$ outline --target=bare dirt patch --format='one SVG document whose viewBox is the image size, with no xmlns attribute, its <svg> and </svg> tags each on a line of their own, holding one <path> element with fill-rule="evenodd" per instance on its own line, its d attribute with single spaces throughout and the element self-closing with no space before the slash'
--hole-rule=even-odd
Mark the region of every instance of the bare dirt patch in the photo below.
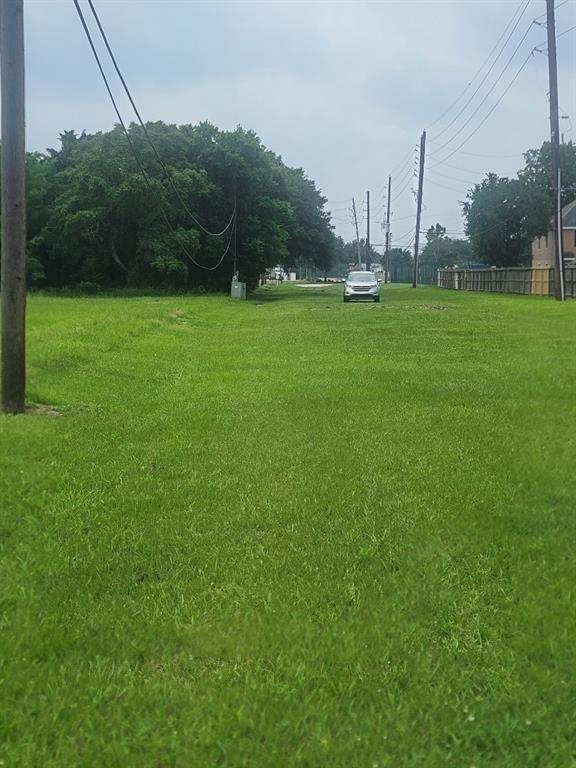
<svg viewBox="0 0 576 768">
<path fill-rule="evenodd" d="M 31 415 L 34 415 L 50 417 L 60 417 L 64 413 L 53 406 L 45 404 L 31 404 L 26 406 L 25 412 Z"/>
</svg>

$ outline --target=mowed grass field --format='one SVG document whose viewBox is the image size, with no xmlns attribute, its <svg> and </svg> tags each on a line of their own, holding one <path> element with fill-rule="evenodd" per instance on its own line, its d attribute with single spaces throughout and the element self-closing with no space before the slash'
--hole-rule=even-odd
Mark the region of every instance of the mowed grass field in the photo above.
<svg viewBox="0 0 576 768">
<path fill-rule="evenodd" d="M 552 300 L 387 286 L 380 305 L 342 304 L 341 285 L 319 289 L 267 286 L 245 304 L 222 297 L 72 299 L 34 296 L 29 299 L 29 401 L 44 405 L 20 417 L 1 417 L 1 733 L 0 766 L 26 768 L 79 766 L 165 768 L 227 767 L 428 768 L 568 768 L 576 765 L 576 475 L 576 301 L 562 306 Z"/>
</svg>

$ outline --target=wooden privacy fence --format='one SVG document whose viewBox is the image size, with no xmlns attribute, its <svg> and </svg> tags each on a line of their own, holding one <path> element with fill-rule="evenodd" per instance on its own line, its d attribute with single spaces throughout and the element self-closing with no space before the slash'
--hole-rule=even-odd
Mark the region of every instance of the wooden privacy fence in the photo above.
<svg viewBox="0 0 576 768">
<path fill-rule="evenodd" d="M 554 294 L 554 268 L 542 267 L 537 268 L 525 267 L 476 269 L 441 269 L 437 271 L 437 285 L 442 288 L 470 291 L 480 291 L 545 296 Z M 566 297 L 576 298 L 576 267 L 565 267 L 565 289 Z"/>
</svg>

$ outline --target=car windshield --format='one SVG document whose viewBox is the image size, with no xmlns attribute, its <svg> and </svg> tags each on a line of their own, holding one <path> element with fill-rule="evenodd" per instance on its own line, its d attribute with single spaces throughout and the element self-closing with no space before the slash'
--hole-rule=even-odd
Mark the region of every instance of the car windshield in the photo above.
<svg viewBox="0 0 576 768">
<path fill-rule="evenodd" d="M 353 282 L 358 282 L 360 283 L 364 282 L 368 283 L 372 283 L 376 281 L 374 274 L 366 272 L 351 272 L 348 276 L 348 281 Z"/>
</svg>

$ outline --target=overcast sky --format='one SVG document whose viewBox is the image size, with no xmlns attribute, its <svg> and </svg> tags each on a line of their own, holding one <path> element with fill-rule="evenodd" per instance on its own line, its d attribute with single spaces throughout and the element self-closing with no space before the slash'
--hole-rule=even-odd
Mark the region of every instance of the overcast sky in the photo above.
<svg viewBox="0 0 576 768">
<path fill-rule="evenodd" d="M 535 45 L 545 48 L 546 29 L 531 21 L 544 22 L 545 0 L 532 0 L 484 85 L 453 125 L 449 124 L 474 93 L 497 51 L 454 108 L 440 121 L 434 122 L 468 86 L 508 25 L 519 18 L 525 3 L 513 0 L 442 2 L 434 0 L 391 2 L 244 2 L 194 2 L 190 0 L 93 0 L 144 119 L 180 123 L 208 120 L 227 130 L 240 124 L 256 131 L 266 146 L 281 155 L 287 164 L 304 168 L 328 199 L 338 233 L 349 240 L 354 236 L 348 210 L 353 194 L 361 212 L 367 189 L 372 195 L 372 242 L 381 243 L 384 191 L 389 172 L 393 172 L 393 243 L 408 244 L 413 236 L 415 206 L 411 181 L 415 160 L 414 149 L 424 128 L 428 129 L 429 153 L 424 192 L 423 228 L 439 221 L 454 233 L 462 230 L 459 201 L 486 170 L 512 174 L 523 165 L 521 153 L 548 138 L 547 56 L 535 52 L 490 117 L 457 153 L 447 156 L 475 130 L 513 78 Z M 27 51 L 27 140 L 30 151 L 57 146 L 59 133 L 65 129 L 108 130 L 116 120 L 71 0 L 25 0 Z M 560 102 L 566 139 L 576 139 L 576 29 L 558 38 Z M 557 33 L 576 25 L 576 0 L 557 1 Z M 517 53 L 486 101 L 465 126 L 525 35 Z"/>
</svg>

